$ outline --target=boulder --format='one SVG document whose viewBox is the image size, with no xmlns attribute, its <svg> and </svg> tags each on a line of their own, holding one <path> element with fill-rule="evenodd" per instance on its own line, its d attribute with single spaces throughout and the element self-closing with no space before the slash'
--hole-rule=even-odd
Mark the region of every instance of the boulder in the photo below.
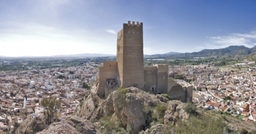
<svg viewBox="0 0 256 134">
<path fill-rule="evenodd" d="M 80 118 L 75 116 L 70 116 L 72 117 L 60 118 L 62 119 L 58 122 L 55 122 L 53 123 L 46 129 L 41 132 L 36 133 L 39 134 L 61 134 L 59 133 L 64 134 L 95 134 L 97 133 L 97 129 L 96 131 L 95 127 L 91 121 L 83 119 Z"/>
<path fill-rule="evenodd" d="M 19 127 L 14 129 L 13 133 L 18 134 L 26 134 L 35 133 L 41 131 L 47 127 L 49 125 L 46 122 L 46 116 L 42 115 L 38 116 L 37 116 L 33 118 L 33 117 L 28 116 L 19 126 Z"/>
<path fill-rule="evenodd" d="M 189 115 L 184 109 L 186 105 L 186 104 L 181 102 L 177 100 L 172 100 L 174 101 L 168 101 L 167 106 L 167 110 L 165 111 L 164 120 L 164 124 L 169 124 L 169 123 L 173 124 L 179 119 L 183 120 L 187 120 L 189 117 Z"/>
</svg>

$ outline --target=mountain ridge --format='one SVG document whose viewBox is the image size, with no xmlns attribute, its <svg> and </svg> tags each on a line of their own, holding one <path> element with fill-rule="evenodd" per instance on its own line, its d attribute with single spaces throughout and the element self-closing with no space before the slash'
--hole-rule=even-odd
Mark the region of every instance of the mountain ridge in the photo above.
<svg viewBox="0 0 256 134">
<path fill-rule="evenodd" d="M 210 57 L 223 56 L 227 56 L 244 55 L 248 55 L 256 52 L 256 46 L 255 46 L 251 48 L 246 47 L 242 45 L 233 45 L 224 48 L 214 49 L 204 49 L 200 51 L 196 52 L 187 53 L 183 53 L 171 52 L 163 54 L 159 54 L 151 55 L 153 57 Z"/>
<path fill-rule="evenodd" d="M 242 45 L 232 45 L 224 48 L 214 49 L 204 49 L 200 51 L 196 52 L 187 52 L 183 53 L 177 52 L 171 52 L 159 54 L 145 54 L 143 55 L 147 58 L 154 58 L 175 57 L 206 57 L 225 56 L 244 55 L 248 55 L 256 52 L 256 46 L 250 48 Z M 84 53 L 82 54 L 74 54 L 62 55 L 44 56 L 24 56 L 20 57 L 10 56 L 1 56 L 0 54 L 0 58 L 84 58 L 103 57 L 115 57 L 115 55 L 114 54 L 110 54 L 92 53 Z"/>
</svg>

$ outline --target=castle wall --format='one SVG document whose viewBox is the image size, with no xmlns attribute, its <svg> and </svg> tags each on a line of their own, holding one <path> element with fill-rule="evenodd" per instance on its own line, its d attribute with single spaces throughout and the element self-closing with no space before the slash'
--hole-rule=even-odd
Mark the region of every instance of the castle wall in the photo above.
<svg viewBox="0 0 256 134">
<path fill-rule="evenodd" d="M 157 73 L 157 93 L 165 93 L 167 92 L 168 84 L 168 65 L 164 64 L 156 64 L 152 66 L 158 67 L 157 68 L 158 72 Z"/>
<path fill-rule="evenodd" d="M 157 89 L 156 91 L 157 87 L 157 68 L 154 66 L 150 67 L 144 67 L 144 90 L 149 92 L 156 93 Z"/>
<path fill-rule="evenodd" d="M 183 102 L 186 102 L 187 100 L 186 96 L 186 92 L 185 90 L 187 89 L 185 89 L 171 78 L 169 78 L 168 81 L 168 88 L 167 93 L 170 97 L 170 98 L 179 100 Z"/>
<path fill-rule="evenodd" d="M 191 86 L 187 88 L 186 96 L 187 98 L 186 97 L 186 102 L 192 102 L 193 94 L 193 89 L 195 89 Z"/>
<path fill-rule="evenodd" d="M 165 64 L 156 64 L 150 67 L 144 67 L 143 46 L 143 23 L 128 22 L 123 24 L 123 29 L 118 32 L 117 37 L 117 50 L 116 61 L 112 61 L 104 62 L 103 66 L 99 68 L 99 75 L 97 85 L 97 93 L 100 97 L 104 97 L 108 95 L 110 90 L 115 89 L 118 87 L 125 87 L 134 86 L 149 92 L 156 93 L 167 93 L 171 98 L 180 100 L 184 102 L 192 102 L 193 90 L 193 86 L 181 86 L 183 82 L 170 79 L 168 77 L 168 71 L 169 67 Z"/>
<path fill-rule="evenodd" d="M 118 34 L 118 50 L 117 59 L 120 79 L 120 83 L 121 87 L 124 87 L 135 86 L 142 89 L 144 88 L 144 71 L 143 50 L 143 25 L 142 23 L 128 22 L 127 24 L 123 24 L 123 28 Z"/>
<path fill-rule="evenodd" d="M 124 85 L 123 84 L 123 59 L 124 55 L 123 50 L 124 52 L 123 47 L 123 29 L 118 32 L 117 43 L 117 54 L 116 58 L 118 67 L 118 77 L 119 77 L 118 81 L 120 86 Z"/>
<path fill-rule="evenodd" d="M 181 100 L 183 102 L 192 102 L 193 92 L 193 86 L 188 83 L 184 81 L 179 81 L 172 79 L 174 78 L 169 78 L 168 81 L 168 89 L 167 94 L 173 99 Z"/>
<path fill-rule="evenodd" d="M 108 62 L 104 62 L 102 67 L 99 67 L 99 77 L 98 84 L 97 89 L 98 87 L 97 93 L 99 96 L 104 97 L 106 84 L 108 78 L 109 79 L 116 79 L 118 75 L 117 68 L 117 62 L 115 61 L 106 61 Z"/>
</svg>

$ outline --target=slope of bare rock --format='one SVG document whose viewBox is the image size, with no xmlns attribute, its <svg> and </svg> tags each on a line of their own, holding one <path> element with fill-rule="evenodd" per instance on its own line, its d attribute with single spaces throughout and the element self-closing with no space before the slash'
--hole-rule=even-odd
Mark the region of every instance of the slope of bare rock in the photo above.
<svg viewBox="0 0 256 134">
<path fill-rule="evenodd" d="M 41 132 L 37 133 L 38 134 L 61 134 L 59 133 L 64 134 L 96 134 L 97 132 L 97 131 L 94 126 L 92 122 L 85 119 L 79 118 L 81 117 L 72 116 L 71 117 L 61 118 L 59 122 L 55 122 L 53 123 L 46 129 Z"/>
</svg>

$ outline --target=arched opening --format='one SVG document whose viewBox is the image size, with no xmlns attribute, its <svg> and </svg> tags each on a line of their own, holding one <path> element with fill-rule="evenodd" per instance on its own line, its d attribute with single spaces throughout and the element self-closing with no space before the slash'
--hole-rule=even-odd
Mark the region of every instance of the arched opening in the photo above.
<svg viewBox="0 0 256 134">
<path fill-rule="evenodd" d="M 155 92 L 155 88 L 153 87 L 151 87 L 151 91 L 154 93 Z"/>
</svg>

